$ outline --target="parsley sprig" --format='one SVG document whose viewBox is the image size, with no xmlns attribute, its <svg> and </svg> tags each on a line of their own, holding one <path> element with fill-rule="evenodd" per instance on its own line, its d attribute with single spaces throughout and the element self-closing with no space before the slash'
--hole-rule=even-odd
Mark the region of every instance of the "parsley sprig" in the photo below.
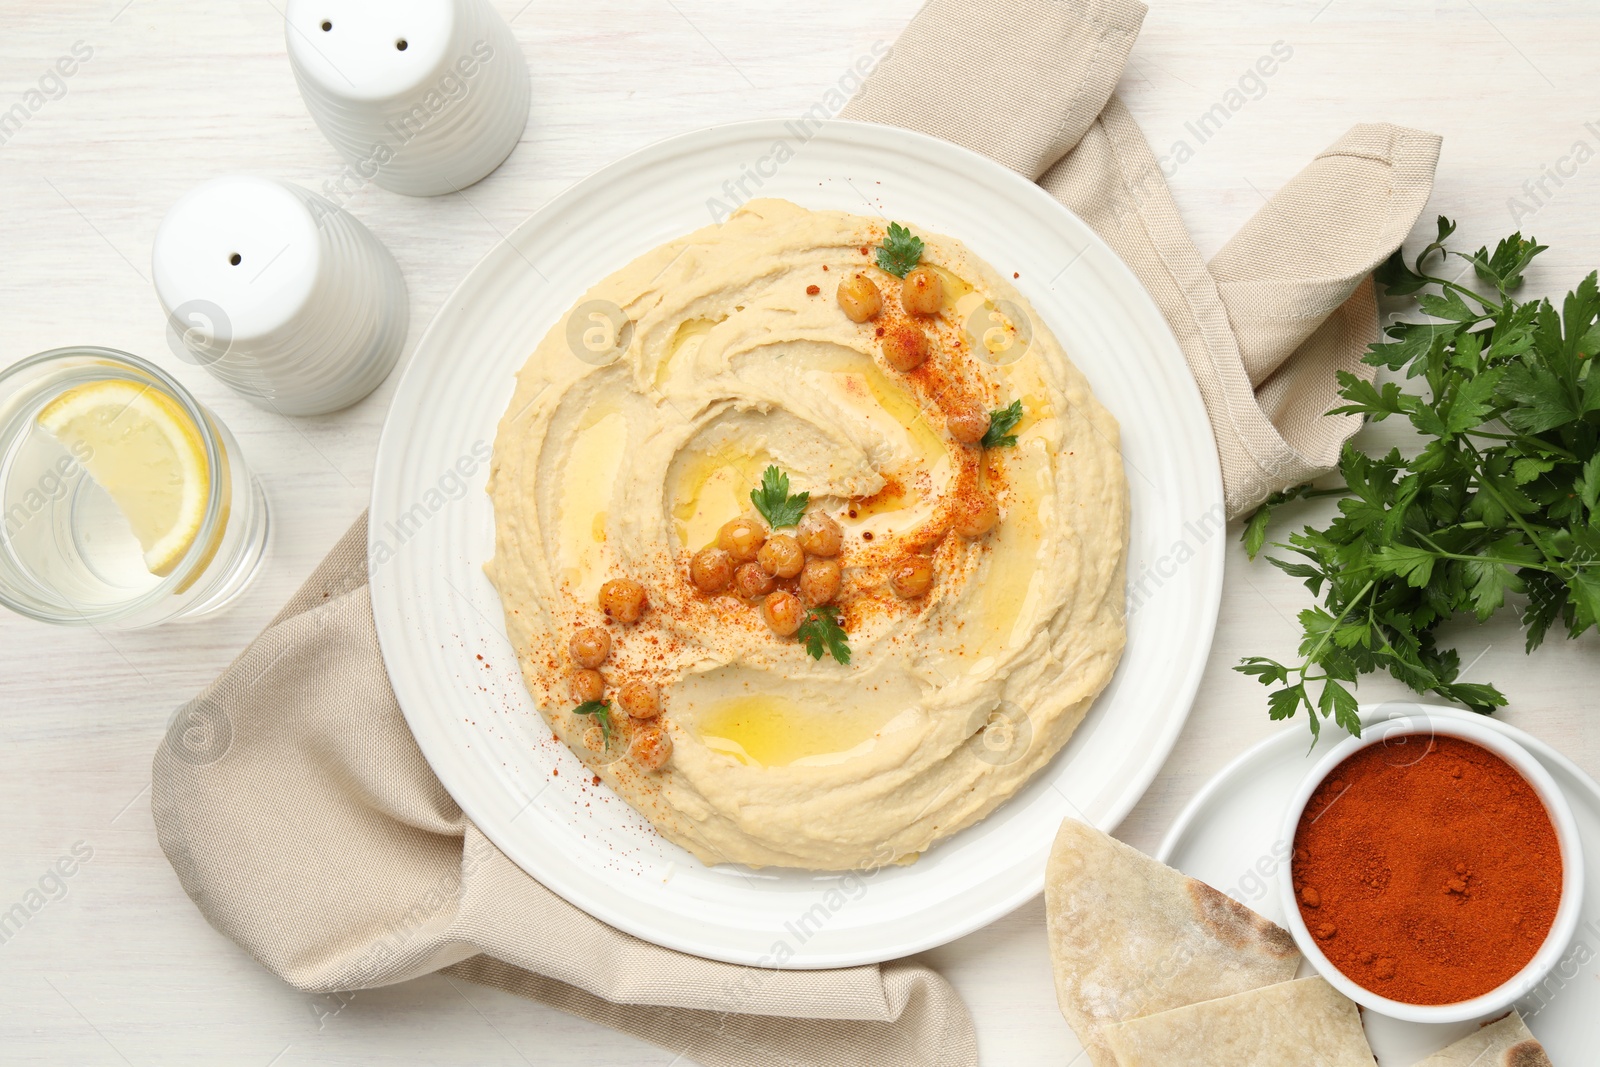
<svg viewBox="0 0 1600 1067">
<path fill-rule="evenodd" d="M 884 241 L 878 250 L 876 259 L 879 267 L 887 272 L 903 278 L 919 264 L 924 250 L 924 243 L 920 238 L 913 236 L 907 228 L 891 221 Z"/>
<path fill-rule="evenodd" d="M 1446 246 L 1455 224 L 1441 216 L 1437 236 L 1409 266 L 1398 252 L 1377 274 L 1392 295 L 1413 295 L 1431 321 L 1401 322 L 1386 328 L 1387 341 L 1373 345 L 1365 358 L 1427 388 L 1413 392 L 1395 382 L 1371 383 L 1341 372 L 1342 413 L 1360 414 L 1372 421 L 1403 416 L 1422 438 L 1420 452 L 1408 459 L 1397 449 L 1376 457 L 1347 444 L 1339 461 L 1342 489 L 1297 488 L 1270 498 L 1245 526 L 1244 541 L 1252 557 L 1264 546 L 1273 509 L 1305 496 L 1340 495 L 1338 516 L 1321 529 L 1309 525 L 1276 546 L 1299 558 L 1269 560 L 1304 582 L 1323 603 L 1299 614 L 1303 632 L 1298 666 L 1255 655 L 1235 668 L 1274 688 L 1268 699 L 1272 719 L 1288 719 L 1305 707 L 1314 735 L 1327 717 L 1358 735 L 1357 700 L 1348 687 L 1360 675 L 1383 669 L 1419 693 L 1432 693 L 1485 714 L 1508 702 L 1494 685 L 1460 681 L 1460 655 L 1437 644 L 1436 628 L 1466 614 L 1482 622 L 1504 608 L 1514 594 L 1530 653 L 1558 623 L 1574 638 L 1600 623 L 1600 375 L 1592 366 L 1600 345 L 1600 285 L 1592 272 L 1557 307 L 1547 299 L 1519 302 L 1512 298 L 1532 260 L 1547 247 L 1518 233 L 1469 255 Z M 1485 292 L 1430 272 L 1452 257 L 1468 263 Z"/>
<path fill-rule="evenodd" d="M 851 660 L 851 651 L 847 642 L 848 635 L 840 624 L 840 609 L 832 604 L 809 609 L 797 633 L 798 639 L 802 641 L 809 655 L 814 659 L 820 660 L 826 650 L 839 664 L 848 665 Z"/>
<path fill-rule="evenodd" d="M 980 442 L 982 448 L 1014 447 L 1017 443 L 1018 437 L 1011 432 L 1021 420 L 1023 413 L 1022 402 L 1019 398 L 1006 407 L 990 412 L 990 425 Z"/>
<path fill-rule="evenodd" d="M 790 495 L 788 476 L 776 466 L 768 466 L 763 473 L 761 486 L 750 494 L 754 506 L 773 528 L 797 525 L 803 516 L 809 500 L 809 491 Z"/>
<path fill-rule="evenodd" d="M 605 746 L 608 750 L 611 746 L 612 729 L 611 712 L 609 703 L 605 701 L 587 701 L 574 708 L 574 714 L 582 716 L 591 716 L 601 725 Z"/>
</svg>

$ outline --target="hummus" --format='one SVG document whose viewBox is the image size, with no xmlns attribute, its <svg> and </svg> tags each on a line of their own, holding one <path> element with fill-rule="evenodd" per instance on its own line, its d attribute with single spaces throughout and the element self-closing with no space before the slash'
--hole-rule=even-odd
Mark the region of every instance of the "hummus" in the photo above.
<svg viewBox="0 0 1600 1067">
<path fill-rule="evenodd" d="M 985 817 L 1043 768 L 1068 740 L 1114 671 L 1123 648 L 1127 495 L 1116 424 L 1011 282 L 952 239 L 922 232 L 921 264 L 943 283 L 936 315 L 911 316 L 900 306 L 901 279 L 877 266 L 884 221 L 760 199 L 727 220 L 650 251 L 595 286 L 531 354 L 497 433 L 490 486 L 496 518 L 496 554 L 489 566 L 528 688 L 554 733 L 665 836 L 706 862 L 837 870 L 910 862 L 933 843 Z M 733 519 L 761 519 L 750 496 L 773 466 L 843 531 L 836 619 L 848 636 L 848 664 L 765 621 L 761 605 L 732 589 L 710 596 L 691 579 L 690 561 Z M 574 699 L 574 634 L 601 626 L 609 638 L 603 713 Z M 945 418 L 954 403 L 996 411 L 1021 402 L 1013 441 L 959 444 Z M 641 585 L 649 603 L 637 621 L 622 622 L 600 610 L 601 586 L 621 577 Z M 857 274 L 883 291 L 882 315 L 852 322 L 834 294 Z M 884 358 L 885 336 L 909 327 L 928 336 L 927 362 L 905 373 Z M 956 515 L 974 493 L 998 506 L 999 523 L 978 537 L 958 536 Z M 660 718 L 630 719 L 611 694 L 640 681 L 659 692 Z M 671 757 L 653 769 L 628 747 L 630 734 L 664 733 Z M 931 588 L 908 598 L 892 577 L 907 558 L 933 570 Z"/>
</svg>

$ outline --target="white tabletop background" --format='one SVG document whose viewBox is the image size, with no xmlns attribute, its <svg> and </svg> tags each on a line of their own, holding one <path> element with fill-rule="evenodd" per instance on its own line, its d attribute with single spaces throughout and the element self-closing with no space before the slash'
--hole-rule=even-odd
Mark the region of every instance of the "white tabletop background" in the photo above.
<svg viewBox="0 0 1600 1067">
<path fill-rule="evenodd" d="M 255 587 L 224 615 L 203 623 L 121 635 L 55 628 L 0 617 L 0 911 L 19 899 L 79 841 L 94 855 L 0 950 L 0 1062 L 7 1064 L 209 1064 L 668 1065 L 676 1055 L 506 994 L 437 977 L 342 998 L 307 996 L 284 986 L 200 918 L 159 851 L 149 811 L 149 764 L 171 714 L 238 654 L 364 508 L 392 380 L 351 411 L 294 421 L 254 407 L 169 352 L 148 266 L 152 238 L 167 206 L 196 183 L 233 171 L 278 176 L 318 191 L 343 168 L 304 110 L 286 60 L 280 0 L 6 0 L 0 7 L 0 111 L 8 109 L 80 41 L 93 56 L 0 147 L 0 365 L 61 344 L 99 344 L 142 354 L 173 370 L 236 434 L 274 509 L 271 554 Z M 1419 234 L 1439 211 L 1458 218 L 1466 241 L 1491 242 L 1514 229 L 1511 196 L 1535 212 L 1521 226 L 1552 246 L 1530 278 L 1530 291 L 1560 295 L 1600 261 L 1600 95 L 1593 86 L 1600 14 L 1589 0 L 1439 0 L 1425 4 L 1375 0 L 1156 0 L 1119 90 L 1160 153 L 1278 40 L 1294 49 L 1260 99 L 1251 101 L 1171 178 L 1176 199 L 1204 254 L 1214 253 L 1271 192 L 1355 122 L 1389 120 L 1445 135 L 1436 191 Z M 877 40 L 893 41 L 919 0 L 496 0 L 532 64 L 533 112 L 520 146 L 498 173 L 462 194 L 417 201 L 368 187 L 346 205 L 393 249 L 413 299 L 410 347 L 467 269 L 545 200 L 609 161 L 660 138 L 716 122 L 799 115 Z M 1271 731 L 1260 686 L 1229 669 L 1244 654 L 1294 655 L 1295 617 L 1310 594 L 1263 562 L 1247 563 L 1232 531 L 1214 654 L 1191 719 L 1165 769 L 1119 835 L 1152 851 L 1182 805 L 1229 759 Z M 1065 1065 L 1078 1048 L 1054 1004 L 1040 901 L 925 958 L 960 987 L 975 1018 L 986 1065 Z M 1512 700 L 1503 714 L 1600 775 L 1600 639 L 1553 640 L 1529 659 L 1513 619 L 1451 630 L 1474 681 L 1495 681 Z M 1533 200 L 1522 189 L 1582 143 L 1587 162 Z M 1361 685 L 1368 702 L 1403 693 L 1385 678 Z"/>
</svg>

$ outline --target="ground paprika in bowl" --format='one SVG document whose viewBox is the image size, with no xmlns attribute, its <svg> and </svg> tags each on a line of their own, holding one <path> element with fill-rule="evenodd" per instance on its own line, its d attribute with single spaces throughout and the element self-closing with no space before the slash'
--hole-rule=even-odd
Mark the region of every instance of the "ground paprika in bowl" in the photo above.
<svg viewBox="0 0 1600 1067">
<path fill-rule="evenodd" d="M 1309 775 L 1287 813 L 1284 837 L 1294 843 L 1290 867 L 1282 887 L 1289 928 L 1312 965 L 1345 995 L 1382 1014 L 1417 1022 L 1464 1021 L 1502 1011 L 1542 982 L 1574 935 L 1582 893 L 1582 865 L 1575 821 L 1560 789 L 1533 756 L 1490 725 L 1428 716 L 1424 713 L 1386 721 L 1334 748 Z"/>
</svg>

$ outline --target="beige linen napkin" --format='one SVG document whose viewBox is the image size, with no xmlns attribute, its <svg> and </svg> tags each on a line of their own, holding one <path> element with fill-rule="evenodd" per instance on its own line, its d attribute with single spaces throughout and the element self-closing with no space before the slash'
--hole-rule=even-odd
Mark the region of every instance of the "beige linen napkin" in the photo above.
<svg viewBox="0 0 1600 1067">
<path fill-rule="evenodd" d="M 761 1064 L 967 1067 L 978 1060 L 971 1023 L 952 987 L 926 967 L 905 963 L 823 972 L 764 971 L 710 962 L 652 946 L 605 926 L 546 890 L 505 858 L 467 821 L 426 765 L 396 704 L 377 644 L 366 580 L 365 520 L 351 530 L 287 607 L 211 688 L 179 712 L 155 760 L 152 805 L 159 839 L 183 885 L 207 919 L 288 983 L 315 992 L 372 988 L 434 972 L 489 984 L 616 1027 L 710 1065 Z M 1206 268 L 1181 224 L 1151 151 L 1112 92 L 1145 10 L 1135 2 L 931 0 L 846 115 L 919 128 L 987 153 L 1034 179 L 1084 217 L 1138 273 L 1174 327 L 1212 415 L 1233 513 L 1328 466 L 1354 422 L 1327 418 L 1336 367 L 1360 371 L 1359 354 L 1376 332 L 1368 273 L 1404 236 L 1426 199 L 1439 142 L 1432 136 L 1385 126 L 1358 126 L 1275 197 Z"/>
<path fill-rule="evenodd" d="M 1084 219 L 1135 271 L 1171 325 L 1201 391 L 1216 438 L 1230 518 L 1245 513 L 1272 492 L 1306 481 L 1334 466 L 1341 446 L 1361 425 L 1360 416 L 1325 416 L 1338 402 L 1335 372 L 1343 369 L 1370 379 L 1375 370 L 1359 361 L 1379 332 L 1370 273 L 1401 244 L 1428 200 L 1441 141 L 1436 135 L 1387 125 L 1356 125 L 1275 195 L 1206 266 L 1186 231 L 1152 150 L 1113 91 L 1146 9 L 1135 0 L 1012 0 L 982 4 L 964 0 L 930 0 L 842 116 L 918 129 L 984 153 L 1030 178 Z"/>
</svg>

